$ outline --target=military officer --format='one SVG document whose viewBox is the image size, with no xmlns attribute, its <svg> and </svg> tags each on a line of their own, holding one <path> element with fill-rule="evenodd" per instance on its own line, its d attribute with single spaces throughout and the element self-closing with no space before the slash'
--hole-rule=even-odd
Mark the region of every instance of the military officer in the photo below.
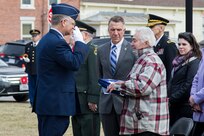
<svg viewBox="0 0 204 136">
<path fill-rule="evenodd" d="M 156 39 L 156 47 L 155 45 L 154 50 L 158 55 L 164 64 L 165 65 L 167 78 L 166 77 L 167 82 L 167 84 L 169 80 L 171 75 L 172 66 L 172 62 L 173 60 L 176 56 L 178 51 L 175 43 L 168 39 L 168 38 L 164 33 L 166 25 L 169 23 L 169 20 L 166 19 L 156 15 L 150 14 L 149 15 L 148 22 L 147 26 L 151 28 L 155 35 Z"/>
<path fill-rule="evenodd" d="M 96 72 L 97 50 L 97 46 L 93 44 L 92 43 L 91 41 L 94 36 L 94 34 L 96 31 L 94 28 L 80 21 L 76 21 L 76 26 L 78 26 L 83 36 L 83 38 L 85 42 L 89 48 L 90 49 L 89 54 L 87 58 L 81 66 L 79 70 L 75 74 L 76 86 L 78 94 L 79 101 L 80 107 L 80 112 L 73 116 L 72 117 L 73 136 L 99 136 L 100 134 L 100 120 L 98 111 L 99 93 L 99 87 L 97 81 L 98 80 Z"/>
<path fill-rule="evenodd" d="M 29 97 L 31 106 L 33 106 L 33 102 L 35 89 L 36 85 L 36 77 L 37 79 L 36 72 L 36 47 L 41 37 L 41 33 L 40 31 L 36 29 L 31 29 L 33 30 L 29 30 L 31 31 L 29 32 L 32 37 L 32 41 L 25 49 L 24 60 L 26 63 L 26 68 L 25 72 L 28 73 L 28 77 L 29 83 L 28 81 L 29 89 Z"/>
</svg>

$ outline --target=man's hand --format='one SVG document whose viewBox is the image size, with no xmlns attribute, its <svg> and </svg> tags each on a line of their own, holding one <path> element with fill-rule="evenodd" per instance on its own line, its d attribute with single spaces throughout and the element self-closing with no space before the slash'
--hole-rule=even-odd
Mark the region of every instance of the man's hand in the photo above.
<svg viewBox="0 0 204 136">
<path fill-rule="evenodd" d="M 31 62 L 30 61 L 30 59 L 29 59 L 27 54 L 24 54 L 23 56 L 23 60 L 27 63 Z"/>
<path fill-rule="evenodd" d="M 74 42 L 75 41 L 80 41 L 84 43 L 85 43 L 83 39 L 83 38 L 82 34 L 77 26 L 76 25 L 73 31 Z"/>
<path fill-rule="evenodd" d="M 94 112 L 96 112 L 98 107 L 97 108 L 97 104 L 89 102 L 88 105 L 90 110 Z"/>
</svg>

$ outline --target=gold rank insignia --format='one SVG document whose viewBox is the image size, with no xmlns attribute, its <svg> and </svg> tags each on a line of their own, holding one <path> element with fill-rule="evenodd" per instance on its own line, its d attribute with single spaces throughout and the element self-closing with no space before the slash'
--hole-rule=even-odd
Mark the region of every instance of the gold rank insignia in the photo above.
<svg viewBox="0 0 204 136">
<path fill-rule="evenodd" d="M 168 45 L 169 43 L 173 43 L 173 41 L 169 40 L 167 41 Z"/>
<path fill-rule="evenodd" d="M 97 47 L 94 47 L 94 54 L 97 55 Z"/>
</svg>

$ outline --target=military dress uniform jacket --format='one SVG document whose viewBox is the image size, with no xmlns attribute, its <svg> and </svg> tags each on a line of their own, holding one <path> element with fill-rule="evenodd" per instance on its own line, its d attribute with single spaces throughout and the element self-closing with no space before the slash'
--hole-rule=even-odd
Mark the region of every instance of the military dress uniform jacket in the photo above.
<svg viewBox="0 0 204 136">
<path fill-rule="evenodd" d="M 116 66 L 116 70 L 114 75 L 112 75 L 111 66 L 109 57 L 110 59 L 111 42 L 109 42 L 103 45 L 98 48 L 97 59 L 98 57 L 99 74 L 99 78 L 113 79 L 122 80 L 126 80 L 128 75 L 136 60 L 136 56 L 133 52 L 133 51 L 129 42 L 124 39 L 124 41 L 123 41 L 120 53 Z M 107 114 L 111 113 L 111 112 L 113 105 L 116 112 L 118 115 L 121 114 L 122 109 L 123 105 L 124 98 L 116 94 L 105 94 L 101 92 L 99 103 L 99 113 L 103 114 Z"/>
<path fill-rule="evenodd" d="M 75 49 L 73 53 L 72 50 L 60 33 L 53 29 L 50 29 L 48 33 L 42 38 L 38 44 L 37 49 L 37 83 L 35 96 L 34 101 L 33 111 L 40 115 L 66 116 L 74 115 L 76 112 L 76 93 L 74 75 L 74 71 L 77 71 L 80 67 L 80 65 L 84 62 L 85 58 L 88 54 L 88 47 L 83 43 L 79 41 L 75 41 Z"/>
<path fill-rule="evenodd" d="M 89 113 L 93 113 L 89 108 L 88 106 L 88 102 L 90 102 L 94 103 L 98 105 L 99 97 L 99 86 L 97 80 L 98 82 L 97 71 L 97 46 L 92 44 L 90 41 L 87 45 L 88 46 L 90 50 L 87 58 L 84 62 L 80 67 L 79 71 L 75 72 L 76 87 L 77 89 L 79 101 L 80 107 L 80 113 L 83 114 Z M 95 113 L 97 112 L 93 112 Z"/>
<path fill-rule="evenodd" d="M 176 46 L 174 42 L 170 41 L 165 35 L 163 35 L 159 42 L 157 44 L 154 48 L 155 53 L 157 53 L 157 54 L 160 58 L 164 64 L 166 69 L 167 76 L 166 81 L 167 79 L 167 84 L 171 76 L 172 64 L 173 59 L 176 57 L 178 51 Z"/>
<path fill-rule="evenodd" d="M 29 60 L 30 58 L 30 62 L 26 63 L 25 62 L 26 68 L 25 72 L 32 75 L 36 75 L 36 44 L 35 46 L 33 42 L 32 42 L 26 47 L 25 52 L 26 55 L 27 53 Z"/>
</svg>

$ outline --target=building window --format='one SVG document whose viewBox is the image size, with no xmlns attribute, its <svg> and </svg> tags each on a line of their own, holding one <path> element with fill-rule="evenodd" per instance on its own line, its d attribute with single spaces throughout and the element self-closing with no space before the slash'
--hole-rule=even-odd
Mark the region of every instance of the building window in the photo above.
<svg viewBox="0 0 204 136">
<path fill-rule="evenodd" d="M 53 3 L 60 3 L 60 0 L 49 0 L 49 5 L 51 5 Z"/>
<path fill-rule="evenodd" d="M 22 0 L 22 4 L 31 5 L 31 0 Z"/>
<path fill-rule="evenodd" d="M 21 9 L 34 9 L 34 0 L 21 0 Z"/>
<path fill-rule="evenodd" d="M 21 39 L 28 40 L 26 39 L 31 39 L 31 34 L 30 36 L 29 32 L 31 29 L 35 29 L 34 28 L 35 17 L 22 17 L 20 18 L 21 22 Z"/>
<path fill-rule="evenodd" d="M 27 40 L 25 39 L 30 39 L 31 37 L 29 33 L 29 32 L 33 27 L 33 26 L 32 22 L 28 23 L 30 22 L 23 22 L 22 25 L 22 32 L 21 36 L 22 38 L 21 39 Z"/>
</svg>

